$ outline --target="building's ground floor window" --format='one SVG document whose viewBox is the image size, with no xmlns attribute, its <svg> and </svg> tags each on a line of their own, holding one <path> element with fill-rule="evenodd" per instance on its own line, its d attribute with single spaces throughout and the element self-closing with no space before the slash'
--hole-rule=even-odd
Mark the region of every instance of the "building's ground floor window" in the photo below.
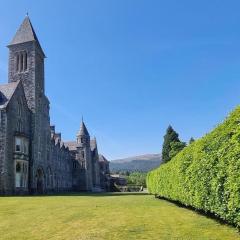
<svg viewBox="0 0 240 240">
<path fill-rule="evenodd" d="M 19 187 L 25 188 L 27 187 L 28 179 L 28 163 L 27 161 L 17 160 L 16 159 L 15 166 L 15 187 L 17 188 L 21 188 Z"/>
</svg>

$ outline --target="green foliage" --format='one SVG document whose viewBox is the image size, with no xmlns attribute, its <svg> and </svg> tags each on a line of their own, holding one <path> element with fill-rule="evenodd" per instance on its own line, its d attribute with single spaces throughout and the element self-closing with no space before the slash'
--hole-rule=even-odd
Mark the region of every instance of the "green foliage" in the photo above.
<svg viewBox="0 0 240 240">
<path fill-rule="evenodd" d="M 139 172 L 135 172 L 131 173 L 128 177 L 127 175 L 127 181 L 128 185 L 134 185 L 146 187 L 146 179 L 147 173 Z"/>
<path fill-rule="evenodd" d="M 157 169 L 149 173 L 147 177 L 147 184 L 149 192 L 169 199 L 179 201 L 187 206 L 191 206 L 195 208 L 210 212 L 231 223 L 240 226 L 240 107 L 238 107 L 225 121 L 210 133 L 186 147 L 168 163 L 162 165 Z"/>
<path fill-rule="evenodd" d="M 171 147 L 171 143 L 174 142 L 180 142 L 179 138 L 178 137 L 178 133 L 176 133 L 176 131 L 171 127 L 173 126 L 169 126 L 167 129 L 166 134 L 164 137 L 164 139 L 162 151 L 162 159 L 164 163 L 168 162 L 171 158 L 170 155 Z"/>
<path fill-rule="evenodd" d="M 186 143 L 184 142 L 180 142 L 180 141 L 178 142 L 171 142 L 170 145 L 171 149 L 169 155 L 169 156 L 171 159 L 177 155 L 182 149 L 186 147 Z"/>
<path fill-rule="evenodd" d="M 193 143 L 195 140 L 192 136 L 189 141 L 189 144 Z"/>
</svg>

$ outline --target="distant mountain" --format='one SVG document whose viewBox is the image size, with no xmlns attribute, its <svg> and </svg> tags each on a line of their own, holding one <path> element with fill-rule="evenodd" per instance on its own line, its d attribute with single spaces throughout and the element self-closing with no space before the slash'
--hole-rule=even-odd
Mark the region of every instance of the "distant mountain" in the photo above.
<svg viewBox="0 0 240 240">
<path fill-rule="evenodd" d="M 161 163 L 162 161 L 161 154 L 146 154 L 144 155 L 130 157 L 122 159 L 114 160 L 110 161 L 110 170 L 111 172 L 122 171 L 127 171 L 131 172 L 136 171 L 147 172 L 153 169 L 158 167 Z"/>
</svg>

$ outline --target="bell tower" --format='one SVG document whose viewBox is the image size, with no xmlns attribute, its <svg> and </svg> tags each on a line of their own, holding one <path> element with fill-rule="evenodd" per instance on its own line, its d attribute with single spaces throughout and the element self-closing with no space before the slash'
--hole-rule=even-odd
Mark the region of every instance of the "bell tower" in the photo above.
<svg viewBox="0 0 240 240">
<path fill-rule="evenodd" d="M 81 124 L 80 129 L 77 135 L 77 149 L 80 162 L 82 162 L 82 169 L 84 170 L 85 180 L 85 189 L 82 190 L 92 191 L 93 184 L 92 173 L 92 162 L 91 155 L 90 140 L 90 136 L 86 127 L 83 120 L 82 120 Z"/>
<path fill-rule="evenodd" d="M 27 15 L 24 20 L 20 26 L 14 37 L 8 46 L 9 50 L 9 63 L 8 82 L 15 82 L 21 80 L 23 84 L 26 97 L 29 108 L 35 113 L 37 106 L 42 95 L 44 95 L 44 61 L 45 55 L 42 49 L 32 25 L 30 20 Z"/>
<path fill-rule="evenodd" d="M 31 152 L 29 172 L 29 179 L 31 191 L 35 191 L 37 184 L 37 178 L 40 166 L 45 166 L 47 161 L 50 142 L 50 132 L 49 103 L 48 99 L 45 95 L 44 86 L 44 62 L 45 56 L 30 20 L 28 16 L 26 16 L 23 21 L 12 40 L 8 46 L 9 50 L 9 66 L 8 81 L 9 83 L 18 81 L 22 82 L 28 106 L 32 113 L 31 116 L 31 125 L 30 148 Z"/>
</svg>

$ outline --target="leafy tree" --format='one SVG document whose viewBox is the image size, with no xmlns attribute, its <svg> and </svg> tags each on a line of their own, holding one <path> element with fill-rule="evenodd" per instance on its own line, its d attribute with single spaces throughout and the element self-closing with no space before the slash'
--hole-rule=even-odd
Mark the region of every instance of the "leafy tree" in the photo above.
<svg viewBox="0 0 240 240">
<path fill-rule="evenodd" d="M 192 136 L 189 141 L 189 144 L 193 143 L 195 140 Z"/>
<path fill-rule="evenodd" d="M 186 143 L 184 142 L 180 142 L 180 141 L 178 142 L 172 142 L 170 143 L 171 149 L 169 155 L 170 158 L 172 158 L 178 154 L 182 149 L 186 147 Z"/>
<path fill-rule="evenodd" d="M 132 173 L 128 176 L 126 177 L 127 179 L 128 185 L 133 185 L 146 187 L 146 179 L 147 173 L 138 172 L 134 172 Z"/>
<path fill-rule="evenodd" d="M 169 126 L 167 129 L 166 134 L 164 137 L 164 139 L 162 151 L 162 159 L 164 163 L 168 162 L 171 158 L 170 155 L 171 147 L 171 143 L 174 142 L 180 142 L 179 138 L 178 137 L 178 133 L 171 127 L 173 126 Z"/>
</svg>

